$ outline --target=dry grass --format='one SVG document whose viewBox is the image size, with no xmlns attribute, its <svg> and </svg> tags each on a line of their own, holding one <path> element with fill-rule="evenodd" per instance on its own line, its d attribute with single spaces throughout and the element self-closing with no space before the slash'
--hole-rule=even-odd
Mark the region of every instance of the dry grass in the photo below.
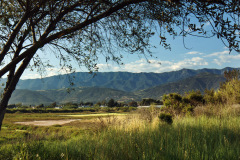
<svg viewBox="0 0 240 160">
<path fill-rule="evenodd" d="M 191 116 L 179 117 L 175 116 L 173 124 L 169 125 L 159 121 L 158 116 L 161 110 L 154 108 L 140 110 L 124 116 L 112 116 L 85 118 L 80 121 L 71 122 L 67 124 L 48 127 L 25 126 L 25 131 L 21 130 L 14 130 L 13 133 L 18 133 L 18 137 L 11 141 L 3 139 L 1 143 L 0 154 L 0 159 L 21 159 L 36 159 L 36 155 L 42 159 L 239 159 L 240 152 L 239 135 L 240 131 L 239 124 L 240 120 L 238 116 L 232 117 L 220 117 L 221 114 L 234 115 L 239 114 L 239 104 L 232 106 L 213 106 L 197 107 L 195 111 L 196 117 Z M 219 116 L 208 117 L 206 114 Z M 19 134 L 24 136 L 19 138 Z M 219 111 L 219 113 L 212 113 Z"/>
<path fill-rule="evenodd" d="M 227 116 L 236 116 L 240 115 L 240 104 L 230 105 L 226 105 L 221 104 L 217 105 L 213 105 L 199 106 L 195 108 L 193 114 L 194 112 L 194 116 L 200 116 L 204 115 L 209 117 L 212 116 L 226 117 Z"/>
</svg>

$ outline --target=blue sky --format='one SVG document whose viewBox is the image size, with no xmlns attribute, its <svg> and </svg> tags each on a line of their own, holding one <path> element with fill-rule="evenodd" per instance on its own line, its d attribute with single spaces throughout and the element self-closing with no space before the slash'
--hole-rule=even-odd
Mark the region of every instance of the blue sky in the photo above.
<svg viewBox="0 0 240 160">
<path fill-rule="evenodd" d="M 157 47 L 152 49 L 153 55 L 158 58 L 153 58 L 149 57 L 147 58 L 135 55 L 125 54 L 122 61 L 125 65 L 119 65 L 111 62 L 107 64 L 103 61 L 99 60 L 98 64 L 99 72 L 116 72 L 120 71 L 133 72 L 154 72 L 159 73 L 179 70 L 183 68 L 193 69 L 210 68 L 214 68 L 221 69 L 225 67 L 240 67 L 239 63 L 240 61 L 240 54 L 233 52 L 229 55 L 229 51 L 219 39 L 215 38 L 209 38 L 189 37 L 185 38 L 185 43 L 186 49 L 184 46 L 182 37 L 176 37 L 173 41 L 173 37 L 168 37 L 168 41 L 171 45 L 172 50 L 166 50 L 161 46 L 159 44 L 159 38 L 156 36 L 151 39 L 151 43 Z M 65 74 L 66 72 L 62 70 L 56 65 L 59 62 L 53 62 L 56 64 L 52 68 L 48 68 L 43 76 L 46 77 L 55 75 L 60 74 Z M 22 79 L 28 79 L 39 78 L 42 76 L 35 71 L 27 70 L 22 77 Z M 76 72 L 88 71 L 84 68 L 80 68 L 76 67 Z M 43 56 L 48 57 L 51 55 L 43 52 Z M 50 57 L 51 61 L 55 61 L 53 57 Z M 147 60 L 148 60 L 152 63 L 148 63 Z"/>
</svg>

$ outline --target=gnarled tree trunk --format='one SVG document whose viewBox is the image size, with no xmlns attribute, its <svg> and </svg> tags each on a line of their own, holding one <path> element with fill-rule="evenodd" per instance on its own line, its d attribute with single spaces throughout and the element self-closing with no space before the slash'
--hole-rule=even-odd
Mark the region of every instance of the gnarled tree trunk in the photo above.
<svg viewBox="0 0 240 160">
<path fill-rule="evenodd" d="M 33 56 L 36 52 L 38 48 L 37 47 L 30 50 L 28 51 L 32 53 L 29 56 L 25 58 L 20 66 L 16 72 L 15 71 L 15 67 L 13 67 L 11 71 L 9 73 L 8 77 L 8 81 L 6 82 L 6 86 L 1 100 L 0 103 L 0 131 L 1 129 L 1 128 L 4 116 L 5 115 L 7 106 L 12 94 L 14 91 L 18 82 L 24 71 L 30 62 Z"/>
<path fill-rule="evenodd" d="M 6 109 L 0 113 L 0 132 L 1 130 L 2 124 L 6 111 Z"/>
<path fill-rule="evenodd" d="M 6 109 L 8 105 L 8 103 L 13 92 L 14 91 L 18 81 L 20 80 L 18 79 L 13 80 L 15 81 L 11 81 L 15 83 L 10 83 L 12 84 L 8 85 L 8 88 L 6 87 L 2 97 L 2 99 L 0 103 L 0 131 L 1 129 L 2 123 L 4 118 L 5 112 L 6 114 Z"/>
</svg>

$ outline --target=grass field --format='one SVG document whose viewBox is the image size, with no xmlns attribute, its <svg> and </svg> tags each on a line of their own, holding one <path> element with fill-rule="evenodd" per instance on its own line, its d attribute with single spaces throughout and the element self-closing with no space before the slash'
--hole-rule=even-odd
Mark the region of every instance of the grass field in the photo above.
<svg viewBox="0 0 240 160">
<path fill-rule="evenodd" d="M 79 117 L 79 113 L 73 114 L 65 114 L 68 116 L 61 116 L 64 114 L 43 113 L 45 114 L 7 114 L 4 123 L 0 136 L 0 159 L 55 159 L 102 159 L 106 160 L 119 159 L 155 159 L 159 160 L 164 159 L 197 159 L 240 159 L 240 117 L 236 114 L 233 115 L 207 116 L 203 114 L 193 117 L 175 117 L 171 126 L 159 120 L 155 111 L 145 110 L 122 115 L 116 114 L 95 114 L 92 116 L 88 114 Z M 82 120 L 62 125 L 44 126 L 29 126 L 14 124 L 14 122 L 20 121 L 69 119 L 70 117 Z"/>
<path fill-rule="evenodd" d="M 97 113 L 95 114 L 76 114 L 70 115 L 72 114 L 68 115 L 59 115 L 64 117 L 66 116 L 69 117 L 97 117 L 112 116 L 117 116 L 128 115 L 125 113 Z"/>
</svg>

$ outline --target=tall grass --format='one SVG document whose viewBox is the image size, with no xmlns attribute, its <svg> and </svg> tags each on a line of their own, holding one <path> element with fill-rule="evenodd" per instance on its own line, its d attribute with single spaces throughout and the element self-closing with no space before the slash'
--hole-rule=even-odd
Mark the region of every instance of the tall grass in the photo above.
<svg viewBox="0 0 240 160">
<path fill-rule="evenodd" d="M 131 159 L 155 159 L 159 160 L 164 159 L 216 159 L 230 159 L 232 160 L 240 158 L 240 117 L 209 117 L 203 116 L 195 117 L 175 118 L 173 124 L 170 125 L 160 122 L 156 118 L 151 121 L 151 123 L 140 118 L 142 117 L 136 116 L 116 119 L 116 118 L 101 120 L 101 123 L 106 123 L 108 120 L 111 124 L 110 126 L 98 132 L 94 132 L 91 134 L 84 134 L 72 138 L 65 141 L 61 140 L 57 140 L 51 141 L 47 140 L 29 141 L 20 141 L 13 144 L 5 144 L 1 146 L 0 153 L 0 159 L 55 159 L 102 159 L 107 160 L 118 159 L 122 160 Z"/>
</svg>

